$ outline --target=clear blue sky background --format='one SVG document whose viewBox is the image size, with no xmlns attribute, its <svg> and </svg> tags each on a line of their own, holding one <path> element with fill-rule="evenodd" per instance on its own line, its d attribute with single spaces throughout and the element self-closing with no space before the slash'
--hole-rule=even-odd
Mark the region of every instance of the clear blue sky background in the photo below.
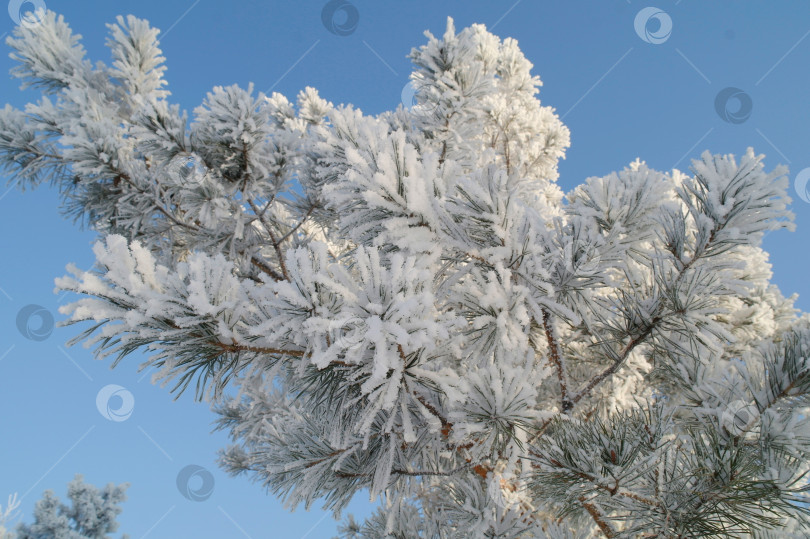
<svg viewBox="0 0 810 539">
<path fill-rule="evenodd" d="M 162 41 L 173 100 L 190 112 L 213 86 L 254 83 L 257 91 L 272 89 L 290 97 L 309 84 L 334 103 L 353 103 L 369 114 L 397 107 L 411 68 L 405 54 L 424 42 L 423 29 L 441 35 L 448 15 L 455 17 L 457 29 L 479 21 L 502 37 L 514 36 L 542 79 L 541 101 L 556 108 L 572 131 L 572 146 L 560 167 L 562 188 L 568 191 L 588 177 L 620 169 L 639 156 L 656 169 L 686 168 L 703 150 L 740 155 L 749 146 L 766 155 L 766 168 L 789 164 L 791 181 L 810 164 L 810 111 L 807 94 L 810 59 L 810 2 L 654 1 L 672 21 L 671 35 L 660 44 L 647 43 L 634 30 L 634 18 L 648 2 L 621 0 L 590 2 L 433 0 L 427 1 L 351 0 L 360 16 L 356 31 L 347 36 L 333 35 L 320 21 L 324 1 L 264 1 L 46 0 L 48 8 L 64 14 L 74 30 L 83 35 L 90 59 L 108 61 L 105 24 L 119 14 L 135 14 L 164 30 Z M 64 344 L 77 330 L 57 327 L 44 341 L 25 338 L 16 327 L 17 313 L 28 304 L 41 305 L 58 319 L 57 307 L 70 299 L 52 294 L 54 280 L 70 261 L 85 269 L 94 262 L 90 248 L 94 236 L 59 217 L 57 192 L 48 186 L 27 194 L 6 187 L 6 178 L 0 178 L 0 504 L 13 492 L 23 495 L 22 516 L 29 522 L 34 503 L 47 488 L 64 497 L 67 482 L 78 472 L 93 484 L 131 482 L 121 518 L 122 529 L 133 537 L 168 538 L 326 538 L 334 536 L 337 525 L 321 510 L 286 512 L 281 503 L 245 478 L 230 478 L 215 467 L 216 450 L 227 443 L 223 433 L 210 434 L 213 413 L 186 394 L 174 403 L 168 390 L 153 386 L 135 369 L 142 358 L 132 357 L 113 371 L 81 347 L 66 349 Z M 780 231 L 766 236 L 776 281 L 784 293 L 800 293 L 798 307 L 810 309 L 807 264 L 810 239 L 810 206 L 792 190 L 797 229 L 794 233 Z M 134 410 L 126 421 L 107 421 L 96 408 L 96 393 L 109 383 L 123 386 L 134 397 Z M 175 484 L 178 471 L 192 463 L 208 469 L 216 481 L 210 498 L 197 502 L 183 498 Z M 737 125 L 724 121 L 716 111 L 715 98 L 726 86 L 740 88 L 754 104 L 749 117 Z M 18 81 L 0 75 L 0 103 L 21 107 L 37 95 L 18 91 Z M 371 511 L 367 498 L 359 496 L 351 510 L 361 516 Z M 14 22 L 0 10 L 0 34 L 12 31 Z M 0 74 L 7 73 L 12 64 L 5 54 L 0 55 Z M 656 37 L 659 24 L 652 20 L 646 28 Z M 735 112 L 740 102 L 731 99 L 727 110 Z M 192 480 L 191 489 L 200 487 L 200 478 Z"/>
</svg>

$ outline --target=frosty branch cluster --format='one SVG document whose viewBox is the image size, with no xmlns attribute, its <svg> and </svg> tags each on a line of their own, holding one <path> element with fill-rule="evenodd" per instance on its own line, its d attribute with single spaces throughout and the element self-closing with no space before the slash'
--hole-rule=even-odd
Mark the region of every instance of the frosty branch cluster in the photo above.
<svg viewBox="0 0 810 539">
<path fill-rule="evenodd" d="M 807 474 L 810 445 L 810 324 L 775 287 L 761 241 L 765 232 L 792 226 L 784 167 L 768 170 L 752 149 L 736 156 L 703 154 L 687 172 L 654 172 L 639 160 L 617 173 L 590 179 L 565 196 L 556 184 L 558 163 L 569 144 L 569 133 L 553 110 L 536 99 L 541 82 L 513 39 L 500 40 L 478 24 L 457 33 L 453 26 L 410 53 L 417 105 L 371 116 L 350 105 L 334 106 L 308 87 L 294 101 L 233 86 L 214 88 L 190 118 L 169 100 L 156 30 L 130 15 L 109 26 L 110 65 L 88 61 L 79 40 L 60 16 L 47 12 L 39 24 L 22 24 L 8 40 L 23 86 L 42 89 L 42 99 L 20 111 L 7 105 L 0 114 L 0 164 L 24 188 L 48 181 L 60 187 L 67 213 L 100 233 L 94 270 L 58 279 L 57 287 L 84 295 L 64 310 L 69 323 L 89 323 L 77 338 L 117 362 L 139 348 L 151 354 L 142 368 L 158 368 L 156 379 L 210 398 L 234 444 L 221 453 L 222 466 L 234 473 L 246 473 L 293 506 L 321 501 L 338 513 L 359 490 L 384 500 L 377 514 L 365 523 L 344 522 L 345 537 L 683 537 L 801 533 L 807 522 Z"/>
<path fill-rule="evenodd" d="M 11 519 L 20 503 L 16 495 L 10 496 L 5 509 L 0 506 L 0 539 L 110 539 L 109 532 L 117 532 L 119 525 L 116 518 L 122 511 L 120 504 L 126 500 L 125 492 L 129 485 L 125 484 L 117 486 L 111 483 L 101 489 L 84 482 L 81 475 L 77 475 L 68 485 L 68 494 L 71 504 L 67 505 L 61 502 L 52 491 L 46 490 L 41 499 L 36 502 L 34 513 L 34 522 L 30 524 L 18 523 L 15 533 L 8 531 L 3 525 Z M 128 539 L 129 535 L 123 534 L 121 539 Z"/>
</svg>

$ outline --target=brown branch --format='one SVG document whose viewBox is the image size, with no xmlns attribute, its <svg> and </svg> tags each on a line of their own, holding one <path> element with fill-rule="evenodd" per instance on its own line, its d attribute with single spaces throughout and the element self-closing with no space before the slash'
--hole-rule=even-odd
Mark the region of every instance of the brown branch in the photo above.
<svg viewBox="0 0 810 539">
<path fill-rule="evenodd" d="M 261 211 L 258 216 L 261 218 L 267 211 L 271 206 L 275 200 L 276 198 L 276 194 L 274 193 L 267 202 L 264 207 Z"/>
<path fill-rule="evenodd" d="M 316 207 L 313 204 L 308 210 L 305 215 L 298 224 L 280 239 L 278 243 L 282 243 L 286 240 L 300 228 L 306 221 L 310 216 Z"/>
<path fill-rule="evenodd" d="M 535 434 L 528 440 L 527 445 L 531 445 L 536 440 L 546 431 L 553 421 L 553 417 L 548 419 L 544 420 L 540 426 Z"/>
<path fill-rule="evenodd" d="M 153 196 L 144 189 L 135 184 L 126 172 L 115 170 L 119 173 L 114 179 L 114 185 L 117 186 L 120 180 L 124 180 L 129 186 L 138 192 L 147 196 L 150 197 L 157 210 L 164 215 L 171 221 L 177 225 L 194 231 L 198 231 L 200 230 L 199 226 L 192 225 L 179 220 L 170 212 L 163 207 L 157 197 Z"/>
<path fill-rule="evenodd" d="M 328 455 L 322 458 L 312 462 L 308 463 L 303 467 L 307 469 L 322 463 L 326 461 L 331 458 L 341 454 L 352 448 L 344 448 L 346 449 L 338 450 L 334 451 Z"/>
<path fill-rule="evenodd" d="M 610 523 L 606 521 L 604 516 L 594 504 L 588 503 L 583 495 L 578 499 L 582 505 L 591 516 L 605 536 L 609 539 L 615 538 L 616 534 Z"/>
<path fill-rule="evenodd" d="M 295 350 L 286 350 L 273 348 L 259 347 L 254 347 L 247 345 L 235 344 L 227 344 L 216 341 L 209 343 L 213 346 L 220 349 L 224 352 L 229 352 L 233 353 L 240 352 L 250 352 L 274 355 L 286 355 L 296 357 L 304 357 L 307 352 Z"/>
<path fill-rule="evenodd" d="M 454 469 L 448 471 L 416 470 L 415 471 L 396 468 L 392 469 L 391 474 L 400 475 L 415 477 L 424 476 L 450 476 L 472 466 L 470 461 Z M 356 449 L 356 445 L 343 449 L 335 450 L 326 456 L 312 462 L 306 464 L 303 468 L 308 469 L 323 463 L 350 450 Z M 336 476 L 342 478 L 357 478 L 372 477 L 374 473 L 365 473 L 365 474 L 335 471 Z"/>
<path fill-rule="evenodd" d="M 391 470 L 391 475 L 399 475 L 415 477 L 426 476 L 442 476 L 449 477 L 471 466 L 472 465 L 468 463 L 451 470 L 444 472 L 424 470 L 412 471 L 399 469 L 395 468 Z M 362 478 L 373 477 L 374 474 L 370 473 L 360 474 L 362 473 L 353 473 L 336 471 L 335 475 L 340 478 Z M 322 460 L 311 464 L 314 465 L 327 459 L 322 459 Z"/>
<path fill-rule="evenodd" d="M 555 467 L 569 471 L 579 478 L 591 483 L 595 487 L 608 493 L 612 496 L 620 496 L 631 499 L 652 507 L 660 507 L 660 503 L 656 501 L 620 487 L 617 479 L 612 487 L 600 483 L 596 477 L 581 471 L 572 470 L 555 459 L 543 459 Z M 535 452 L 531 453 L 541 458 L 544 458 Z"/>
<path fill-rule="evenodd" d="M 283 253 L 280 246 L 280 243 L 276 237 L 271 226 L 266 220 L 264 216 L 264 212 L 259 210 L 253 200 L 247 200 L 254 213 L 262 224 L 270 237 L 272 245 L 277 255 L 284 280 L 289 280 L 289 275 L 286 266 Z"/>
<path fill-rule="evenodd" d="M 453 424 L 446 419 L 434 406 L 429 403 L 420 395 L 414 394 L 417 400 L 428 412 L 439 420 L 442 426 L 441 433 L 443 436 L 448 437 L 452 428 Z"/>
<path fill-rule="evenodd" d="M 471 466 L 471 463 L 468 462 L 452 470 L 444 472 L 420 470 L 416 471 L 412 471 L 397 469 L 393 469 L 392 472 L 393 474 L 410 476 L 450 476 L 455 474 Z"/>
<path fill-rule="evenodd" d="M 563 363 L 563 359 L 559 345 L 555 336 L 549 312 L 545 309 L 542 310 L 543 318 L 543 325 L 549 348 L 549 360 L 555 369 L 559 382 L 561 397 L 561 408 L 563 413 L 569 414 L 573 406 L 576 401 L 572 402 L 568 394 L 567 380 Z"/>
<path fill-rule="evenodd" d="M 417 400 L 428 412 L 439 420 L 442 426 L 440 433 L 447 441 L 452 430 L 453 423 L 448 420 L 432 405 L 428 402 L 420 395 L 413 393 Z M 485 480 L 491 468 L 490 467 L 481 465 L 473 465 L 471 459 L 465 458 L 467 464 L 458 469 L 458 471 L 467 467 L 472 466 L 474 472 Z M 471 449 L 475 444 L 471 442 L 463 445 L 452 445 L 447 443 L 448 448 L 452 448 L 456 451 L 461 451 L 467 449 Z M 399 343 L 397 346 L 400 357 L 405 363 L 406 356 L 401 345 Z"/>
<path fill-rule="evenodd" d="M 653 330 L 662 320 L 662 316 L 655 316 L 652 320 L 644 329 L 642 332 L 631 340 L 620 353 L 618 358 L 613 364 L 591 380 L 588 384 L 571 399 L 573 404 L 577 403 L 591 392 L 595 387 L 617 371 L 623 365 L 629 354 L 651 334 Z"/>
<path fill-rule="evenodd" d="M 464 253 L 466 256 L 477 261 L 487 265 L 488 266 L 493 266 L 487 260 L 480 256 L 470 253 Z"/>
<path fill-rule="evenodd" d="M 263 262 L 259 260 L 256 256 L 252 256 L 250 261 L 254 265 L 267 274 L 276 281 L 280 281 L 284 280 L 283 276 L 278 273 Z"/>
<path fill-rule="evenodd" d="M 632 350 L 646 340 L 646 339 L 663 319 L 665 313 L 662 313 L 663 307 L 659 304 L 653 317 L 640 334 L 630 340 L 613 364 L 591 380 L 587 385 L 572 398 L 572 405 L 576 404 L 583 398 L 588 395 L 598 385 L 614 373 L 622 366 Z M 677 261 L 681 266 L 675 279 L 671 286 L 677 286 L 685 276 L 687 271 L 699 260 L 716 238 L 716 232 L 720 229 L 714 228 L 705 243 L 692 257 L 688 262 L 684 263 L 678 257 Z M 719 228 L 724 228 L 722 224 Z"/>
<path fill-rule="evenodd" d="M 225 352 L 235 353 L 240 352 L 249 352 L 273 355 L 285 355 L 295 357 L 304 357 L 307 352 L 299 350 L 290 350 L 262 347 L 257 347 L 235 343 L 231 344 L 224 343 L 217 341 L 208 341 L 208 344 Z M 343 361 L 331 361 L 329 365 L 344 367 L 350 366 L 350 364 Z M 168 324 L 175 329 L 183 329 L 173 323 Z"/>
<path fill-rule="evenodd" d="M 417 400 L 428 412 L 439 420 L 442 426 L 441 433 L 445 438 L 448 437 L 452 428 L 453 424 L 444 417 L 434 406 L 429 403 L 420 395 L 413 393 Z M 407 358 L 401 345 L 402 344 L 397 344 L 397 349 L 400 357 L 404 364 L 407 362 Z"/>
<path fill-rule="evenodd" d="M 425 400 L 423 396 L 419 395 L 414 392 L 413 394 L 416 399 L 428 412 L 439 420 L 442 426 L 440 432 L 444 438 L 448 438 L 450 435 L 453 425 L 454 424 L 447 419 L 431 404 Z M 456 450 L 469 449 L 473 447 L 473 443 L 469 443 L 461 446 L 452 446 Z M 404 362 L 406 358 L 402 347 L 398 343 L 398 350 Z"/>
</svg>

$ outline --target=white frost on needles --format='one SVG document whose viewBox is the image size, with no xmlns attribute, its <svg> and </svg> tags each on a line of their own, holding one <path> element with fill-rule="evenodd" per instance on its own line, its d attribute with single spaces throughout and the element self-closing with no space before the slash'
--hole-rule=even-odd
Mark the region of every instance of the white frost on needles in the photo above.
<svg viewBox="0 0 810 539">
<path fill-rule="evenodd" d="M 228 472 L 249 474 L 292 506 L 322 501 L 337 513 L 363 488 L 384 504 L 363 526 L 349 519 L 343 537 L 665 537 L 801 533 L 808 525 L 807 477 L 810 470 L 810 323 L 775 286 L 761 238 L 770 230 L 792 227 L 784 167 L 766 173 L 763 157 L 748 149 L 740 158 L 705 153 L 686 171 L 657 172 L 638 159 L 619 172 L 588 180 L 565 196 L 556 184 L 558 164 L 571 140 L 556 111 L 537 100 L 541 82 L 513 39 L 500 40 L 479 24 L 457 32 L 450 19 L 443 36 L 411 51 L 416 106 L 370 116 L 351 105 L 332 105 L 308 87 L 293 100 L 234 86 L 217 86 L 189 116 L 169 102 L 157 30 L 132 15 L 108 26 L 113 64 L 91 64 L 63 18 L 48 12 L 39 25 L 20 25 L 7 41 L 18 64 L 11 73 L 45 95 L 22 111 L 6 105 L 0 112 L 0 168 L 25 188 L 48 181 L 59 185 L 67 213 L 98 230 L 95 270 L 57 279 L 57 288 L 84 296 L 61 310 L 68 324 L 90 322 L 76 339 L 118 362 L 137 350 L 149 351 L 142 368 L 157 367 L 157 378 L 209 398 L 234 443 L 220 455 Z"/>
</svg>

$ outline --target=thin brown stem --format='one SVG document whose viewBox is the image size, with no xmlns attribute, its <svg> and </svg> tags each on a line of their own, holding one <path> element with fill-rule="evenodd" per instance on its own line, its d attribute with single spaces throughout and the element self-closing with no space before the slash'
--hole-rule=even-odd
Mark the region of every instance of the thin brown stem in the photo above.
<svg viewBox="0 0 810 539">
<path fill-rule="evenodd" d="M 279 274 L 255 256 L 251 257 L 251 263 L 257 267 L 276 281 L 280 281 L 284 280 L 283 276 Z"/>
<path fill-rule="evenodd" d="M 555 467 L 566 470 L 581 479 L 590 483 L 595 487 L 608 493 L 612 496 L 620 496 L 635 500 L 651 507 L 660 507 L 660 503 L 656 501 L 620 487 L 616 479 L 613 486 L 608 486 L 600 482 L 596 477 L 581 471 L 572 470 L 555 459 L 544 458 L 543 460 Z M 532 452 L 536 456 L 543 458 L 535 452 Z"/>
<path fill-rule="evenodd" d="M 311 206 L 305 215 L 297 225 L 282 237 L 279 241 L 281 244 L 285 241 L 295 233 L 306 221 L 310 216 L 314 210 L 316 206 Z"/>
<path fill-rule="evenodd" d="M 596 376 L 580 391 L 571 398 L 572 404 L 578 403 L 581 399 L 590 394 L 593 389 L 602 382 L 617 371 L 624 363 L 630 353 L 650 335 L 655 327 L 660 323 L 662 317 L 656 316 L 644 329 L 640 334 L 635 337 L 622 349 L 617 360 L 609 367 Z"/>
<path fill-rule="evenodd" d="M 543 422 L 533 436 L 528 440 L 527 445 L 531 445 L 548 429 L 554 419 L 550 418 L 543 421 Z"/>
<path fill-rule="evenodd" d="M 549 348 L 549 360 L 556 372 L 559 383 L 561 395 L 561 410 L 568 415 L 573 407 L 574 403 L 569 397 L 568 392 L 568 382 L 563 363 L 564 359 L 550 319 L 550 313 L 544 309 L 542 310 L 543 318 L 543 325 Z"/>
<path fill-rule="evenodd" d="M 283 253 L 281 249 L 280 243 L 273 231 L 273 227 L 267 222 L 262 211 L 261 212 L 253 201 L 254 200 L 247 200 L 251 208 L 264 227 L 270 237 L 271 243 L 276 253 L 284 280 L 289 280 L 289 275 L 286 266 Z"/>
<path fill-rule="evenodd" d="M 595 504 L 587 502 L 584 496 L 580 496 L 579 500 L 585 510 L 589 513 L 604 535 L 609 539 L 611 539 L 617 535 L 615 531 Z"/>
<path fill-rule="evenodd" d="M 252 352 L 273 355 L 286 355 L 296 357 L 303 357 L 307 354 L 305 351 L 293 350 L 287 350 L 263 347 L 255 347 L 247 345 L 222 343 L 217 341 L 218 342 L 210 342 L 211 345 L 225 352 Z"/>
</svg>

